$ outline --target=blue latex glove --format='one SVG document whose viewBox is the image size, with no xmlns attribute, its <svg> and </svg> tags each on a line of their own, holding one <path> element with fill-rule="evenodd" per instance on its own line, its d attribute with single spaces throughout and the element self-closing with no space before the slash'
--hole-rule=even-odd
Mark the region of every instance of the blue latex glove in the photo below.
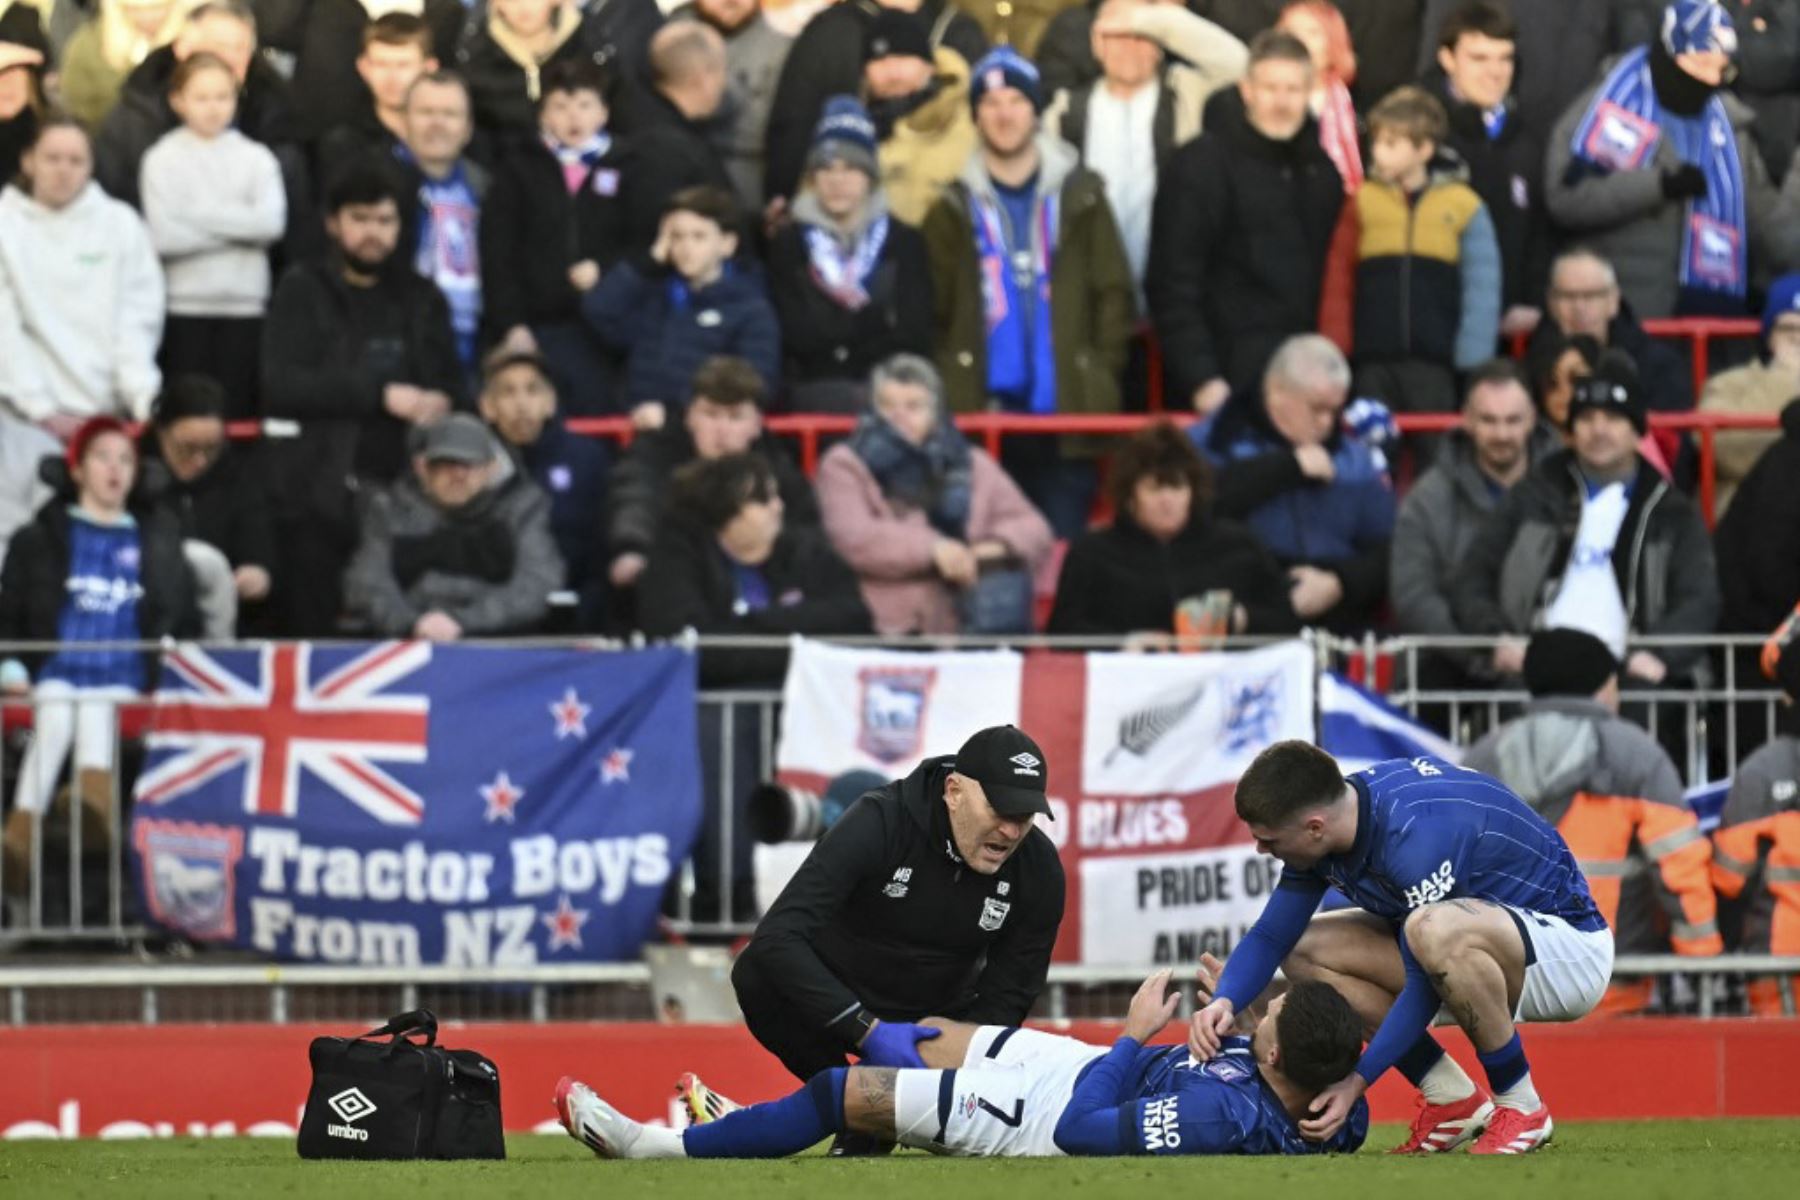
<svg viewBox="0 0 1800 1200">
<path fill-rule="evenodd" d="M 861 1065 L 901 1068 L 925 1069 L 925 1065 L 918 1054 L 917 1043 L 937 1038 L 942 1030 L 908 1023 L 893 1023 L 882 1021 L 867 1034 L 858 1051 Z"/>
</svg>

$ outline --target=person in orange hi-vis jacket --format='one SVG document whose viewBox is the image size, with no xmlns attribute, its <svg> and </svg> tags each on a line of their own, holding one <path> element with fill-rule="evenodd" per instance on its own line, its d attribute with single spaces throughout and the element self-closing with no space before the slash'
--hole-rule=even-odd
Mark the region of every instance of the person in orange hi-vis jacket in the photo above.
<svg viewBox="0 0 1800 1200">
<path fill-rule="evenodd" d="M 1777 715 L 1782 731 L 1745 760 L 1736 772 L 1714 840 L 1712 883 L 1723 897 L 1743 900 L 1743 924 L 1739 947 L 1744 952 L 1800 956 L 1800 710 L 1789 704 Z M 1763 977 L 1750 982 L 1749 999 L 1753 1011 L 1762 1015 L 1793 1015 L 1800 996 L 1800 974 L 1786 978 Z M 1768 664 L 1789 702 L 1800 700 L 1800 648 L 1791 641 L 1772 648 Z"/>
<path fill-rule="evenodd" d="M 1525 657 L 1524 678 L 1533 698 L 1522 716 L 1496 729 L 1472 747 L 1463 764 L 1501 779 L 1557 828 L 1579 860 L 1594 899 L 1614 931 L 1618 954 L 1668 953 L 1706 957 L 1723 953 L 1712 880 L 1712 849 L 1684 799 L 1678 773 L 1665 752 L 1643 729 L 1618 717 L 1618 660 L 1602 639 L 1584 631 L 1556 627 L 1533 635 Z M 1654 979 L 1614 981 L 1596 1012 L 1613 1015 L 1643 1011 L 1654 997 Z"/>
</svg>

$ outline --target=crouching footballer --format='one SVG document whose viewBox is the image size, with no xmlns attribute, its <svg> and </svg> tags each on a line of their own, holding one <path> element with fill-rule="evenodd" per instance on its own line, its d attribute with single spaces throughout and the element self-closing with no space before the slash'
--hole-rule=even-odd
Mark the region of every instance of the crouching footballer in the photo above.
<svg viewBox="0 0 1800 1200">
<path fill-rule="evenodd" d="M 1320 1092 L 1352 1071 L 1362 1050 L 1362 1023 L 1345 998 L 1326 982 L 1302 982 L 1269 1002 L 1260 1020 L 1246 1013 L 1218 1055 L 1205 1063 L 1195 1060 L 1185 1045 L 1146 1046 L 1172 1017 L 1180 996 L 1168 994 L 1168 970 L 1148 978 L 1132 999 L 1123 1034 L 1110 1049 L 1030 1029 L 926 1020 L 942 1034 L 918 1045 L 926 1070 L 858 1066 L 824 1069 L 787 1097 L 743 1108 L 725 1100 L 689 1074 L 679 1085 L 695 1123 L 683 1131 L 641 1124 L 622 1115 L 586 1085 L 566 1076 L 556 1085 L 555 1108 L 568 1133 L 605 1158 L 774 1158 L 798 1153 L 837 1133 L 864 1134 L 933 1153 L 974 1157 L 1110 1156 L 1144 1154 L 1297 1154 L 1356 1150 L 1367 1134 L 1367 1105 L 1360 1101 L 1332 1138 L 1322 1143 L 1303 1139 L 1298 1126 Z M 1208 992 L 1219 965 L 1210 960 L 1200 974 L 1201 992 Z"/>
</svg>

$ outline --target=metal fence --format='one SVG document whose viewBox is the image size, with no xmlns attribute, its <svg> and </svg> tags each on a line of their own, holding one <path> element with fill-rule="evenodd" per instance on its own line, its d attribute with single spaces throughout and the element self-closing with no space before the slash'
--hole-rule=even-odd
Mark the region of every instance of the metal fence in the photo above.
<svg viewBox="0 0 1800 1200">
<path fill-rule="evenodd" d="M 679 1021 L 651 964 L 639 963 L 468 969 L 435 967 L 389 968 L 250 965 L 143 964 L 11 967 L 0 972 L 0 1023 L 14 1026 L 105 1023 L 159 1025 L 229 1022 L 379 1024 L 393 1013 L 424 1007 L 468 1022 Z M 1795 1012 L 1791 977 L 1800 974 L 1800 957 L 1743 955 L 1704 960 L 1659 955 L 1620 957 L 1615 964 L 1615 978 L 1656 978 L 1667 981 L 1687 1011 L 1706 1019 L 1720 1014 L 1749 977 L 1781 976 L 1787 1013 Z M 1051 1022 L 1121 1018 L 1148 968 L 1095 967 L 1054 964 L 1032 1018 Z M 1192 1013 L 1197 998 L 1192 980 L 1178 979 L 1182 1016 Z"/>
<path fill-rule="evenodd" d="M 86 825 L 80 789 L 68 786 L 30 830 L 28 884 L 18 895 L 17 863 L 0 865 L 0 955 L 27 948 L 59 956 L 100 951 L 156 962 L 158 971 L 196 970 L 221 959 L 214 951 L 196 952 L 144 926 L 136 912 L 125 839 L 134 751 L 147 714 L 141 702 L 116 705 L 112 730 L 115 770 Z M 702 692 L 699 699 L 708 816 L 701 843 L 672 892 L 664 932 L 676 940 L 728 942 L 753 930 L 756 913 L 744 822 L 749 790 L 773 776 L 781 705 L 778 691 Z M 85 1013 L 87 1019 L 216 1019 L 236 1012 L 255 1019 L 300 1019 L 304 1015 L 379 1010 L 373 999 L 409 982 L 382 984 L 379 975 L 350 970 L 341 979 L 245 965 L 260 980 L 288 979 L 295 989 L 251 997 L 237 975 L 172 991 L 179 975 L 90 984 L 78 1002 L 69 996 L 70 981 L 21 984 L 17 966 L 0 968 L 0 989 L 10 988 L 8 1017 L 20 1023 Z M 1651 689 L 1628 686 L 1622 698 L 1677 759 L 1691 785 L 1727 778 L 1747 751 L 1775 734 L 1780 695 L 1740 660 L 1760 639 L 1718 636 L 1702 640 L 1644 639 L 1632 648 L 1678 647 L 1701 650 L 1701 666 L 1692 680 Z M 1434 656 L 1490 655 L 1498 638 L 1403 638 L 1351 640 L 1308 633 L 1320 671 L 1334 670 L 1379 689 L 1399 709 L 1436 722 L 1461 744 L 1502 722 L 1528 698 L 1516 685 L 1431 687 L 1425 664 Z M 654 1015 L 651 995 L 630 968 L 598 968 L 595 977 L 543 978 L 511 988 L 494 988 L 495 976 L 431 985 L 429 972 L 408 971 L 411 987 L 445 987 L 463 998 L 456 1010 L 526 1018 Z M 1041 1015 L 1056 1018 L 1121 1012 L 1137 973 L 1060 967 Z M 0 706 L 6 809 L 12 812 L 23 743 L 37 722 L 32 701 L 19 696 Z M 1708 965 L 1691 992 L 1705 1011 L 1730 989 L 1722 980 L 1745 973 L 1800 972 L 1800 962 L 1731 957 Z M 1119 649 L 1117 639 L 1032 637 L 952 641 L 843 640 L 920 649 L 1006 645 L 1018 649 Z M 1678 976 L 1702 970 L 1694 960 L 1669 960 L 1639 973 Z M 782 639 L 698 639 L 697 648 L 778 644 Z M 0 645 L 0 659 L 24 647 Z"/>
<path fill-rule="evenodd" d="M 1641 724 L 1667 749 L 1690 787 L 1728 779 L 1748 752 L 1776 736 L 1783 694 L 1751 666 L 1764 639 L 1756 636 L 1716 635 L 1703 638 L 1633 637 L 1628 650 L 1699 652 L 1693 672 L 1652 687 L 1628 678 L 1621 680 L 1621 713 Z M 1464 747 L 1517 712 L 1530 697 L 1517 679 L 1447 687 L 1433 680 L 1447 673 L 1466 672 L 1468 662 L 1488 660 L 1505 637 L 1407 636 L 1355 640 L 1317 636 L 1321 668 L 1337 670 L 1383 694 L 1389 703 L 1439 730 Z"/>
</svg>

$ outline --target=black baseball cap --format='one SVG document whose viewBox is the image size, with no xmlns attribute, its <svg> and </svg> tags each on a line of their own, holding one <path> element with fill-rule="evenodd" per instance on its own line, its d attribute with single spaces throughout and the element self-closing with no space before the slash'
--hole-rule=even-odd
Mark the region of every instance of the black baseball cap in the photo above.
<svg viewBox="0 0 1800 1200">
<path fill-rule="evenodd" d="M 994 811 L 1004 817 L 1020 818 L 1039 813 L 1055 819 L 1046 797 L 1047 767 L 1042 750 L 1034 740 L 1011 724 L 985 728 L 972 735 L 957 753 L 954 764 L 956 773 L 979 783 Z"/>
</svg>

